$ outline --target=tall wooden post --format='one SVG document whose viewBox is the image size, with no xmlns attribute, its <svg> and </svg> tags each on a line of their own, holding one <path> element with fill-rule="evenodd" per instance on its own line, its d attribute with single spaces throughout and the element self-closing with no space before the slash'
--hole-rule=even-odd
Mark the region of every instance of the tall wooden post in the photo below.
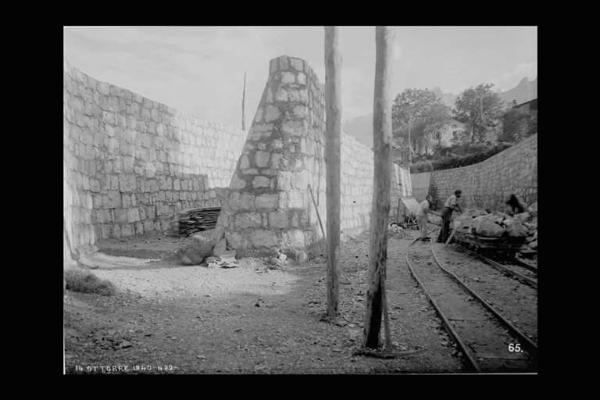
<svg viewBox="0 0 600 400">
<path fill-rule="evenodd" d="M 369 271 L 369 288 L 367 294 L 367 304 L 364 327 L 364 347 L 374 349 L 380 346 L 380 333 L 382 314 L 387 315 L 385 300 L 385 284 L 387 253 L 387 228 L 390 205 L 391 151 L 392 136 L 391 132 L 392 90 L 391 86 L 392 72 L 391 68 L 393 32 L 390 27 L 376 27 L 376 64 L 374 94 L 373 132 L 374 138 L 374 183 L 370 230 Z M 388 342 L 390 342 L 389 332 L 386 332 Z"/>
<path fill-rule="evenodd" d="M 338 278 L 338 269 L 340 234 L 340 204 L 341 200 L 340 181 L 341 107 L 341 57 L 338 47 L 338 27 L 328 26 L 325 30 L 325 89 L 326 123 L 325 157 L 326 167 L 326 199 L 327 219 L 326 223 L 327 247 L 327 317 L 333 321 L 338 315 L 338 297 L 339 293 Z"/>
</svg>

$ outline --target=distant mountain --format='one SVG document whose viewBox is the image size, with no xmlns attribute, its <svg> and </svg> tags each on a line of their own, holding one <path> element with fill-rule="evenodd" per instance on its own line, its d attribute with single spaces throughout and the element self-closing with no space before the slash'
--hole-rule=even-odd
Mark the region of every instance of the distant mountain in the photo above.
<svg viewBox="0 0 600 400">
<path fill-rule="evenodd" d="M 507 106 L 510 106 L 514 99 L 518 105 L 519 104 L 537 98 L 537 76 L 534 80 L 530 81 L 526 77 L 521 80 L 517 86 L 507 91 L 498 93 Z"/>
</svg>

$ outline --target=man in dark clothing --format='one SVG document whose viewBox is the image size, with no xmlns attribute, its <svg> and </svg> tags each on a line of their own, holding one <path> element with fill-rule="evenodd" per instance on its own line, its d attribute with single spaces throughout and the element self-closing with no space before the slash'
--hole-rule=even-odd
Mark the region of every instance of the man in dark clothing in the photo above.
<svg viewBox="0 0 600 400">
<path fill-rule="evenodd" d="M 441 243 L 445 243 L 448 238 L 450 234 L 450 224 L 452 216 L 452 212 L 455 211 L 462 213 L 462 211 L 457 201 L 461 197 L 462 191 L 460 190 L 456 190 L 453 195 L 448 198 L 445 203 L 441 213 L 442 222 L 442 226 L 438 237 L 437 242 Z"/>
<path fill-rule="evenodd" d="M 519 199 L 515 194 L 511 194 L 508 199 L 506 203 L 510 208 L 511 210 L 512 215 L 513 215 L 525 212 L 525 207 Z"/>
</svg>

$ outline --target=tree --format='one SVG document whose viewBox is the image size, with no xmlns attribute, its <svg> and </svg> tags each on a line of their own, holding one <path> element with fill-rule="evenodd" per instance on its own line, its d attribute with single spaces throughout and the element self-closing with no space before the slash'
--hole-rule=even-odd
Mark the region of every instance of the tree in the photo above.
<svg viewBox="0 0 600 400">
<path fill-rule="evenodd" d="M 426 89 L 405 89 L 401 94 L 397 95 L 394 101 L 392 112 L 393 136 L 407 142 L 410 135 L 409 151 L 415 152 L 419 153 L 431 140 L 435 132 L 451 119 L 451 115 L 450 110 L 433 91 Z"/>
<path fill-rule="evenodd" d="M 516 108 L 512 108 L 505 113 L 502 117 L 503 124 L 502 135 L 498 138 L 502 141 L 510 143 L 515 143 L 532 134 L 537 132 L 537 113 L 533 111 L 524 110 Z"/>
<path fill-rule="evenodd" d="M 327 238 L 327 318 L 333 322 L 338 316 L 338 297 L 339 293 L 338 278 L 338 269 L 340 234 L 340 203 L 341 199 L 340 180 L 341 107 L 341 57 L 338 46 L 338 27 L 328 26 L 325 30 L 325 66 L 326 70 L 325 89 L 326 117 L 326 141 L 325 145 L 326 181 Z"/>
<path fill-rule="evenodd" d="M 392 100 L 391 86 L 392 72 L 391 63 L 393 47 L 393 30 L 389 27 L 376 27 L 376 66 L 374 92 L 373 134 L 374 151 L 377 156 L 374 159 L 374 188 L 370 227 L 369 274 L 369 287 L 367 293 L 366 310 L 364 328 L 364 348 L 377 349 L 380 344 L 380 334 L 381 322 L 383 314 L 386 331 L 386 348 L 391 345 L 385 293 L 385 287 L 387 252 L 387 229 L 390 204 L 390 184 L 392 164 L 391 158 L 392 126 Z"/>
<path fill-rule="evenodd" d="M 468 125 L 471 132 L 471 143 L 480 143 L 485 141 L 487 131 L 491 128 L 495 128 L 498 124 L 503 108 L 503 103 L 499 95 L 492 91 L 493 84 L 481 84 L 474 88 L 470 88 L 462 92 L 455 101 L 455 107 L 453 111 L 455 119 Z"/>
</svg>

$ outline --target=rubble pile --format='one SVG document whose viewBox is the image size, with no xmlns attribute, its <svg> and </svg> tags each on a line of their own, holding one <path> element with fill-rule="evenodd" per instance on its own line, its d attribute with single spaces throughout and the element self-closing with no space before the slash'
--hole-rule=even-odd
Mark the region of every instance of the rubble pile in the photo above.
<svg viewBox="0 0 600 400">
<path fill-rule="evenodd" d="M 204 235 L 199 233 L 193 236 L 193 242 L 177 250 L 176 255 L 181 264 L 186 265 L 199 265 L 209 256 L 213 253 L 213 249 L 215 245 L 214 239 L 209 235 Z"/>
<path fill-rule="evenodd" d="M 222 253 L 218 256 L 211 256 L 206 258 L 206 263 L 209 268 L 218 268 L 216 267 L 225 268 L 234 268 L 240 266 L 236 258 L 235 259 L 236 253 L 233 249 L 232 251 L 227 251 Z"/>
<path fill-rule="evenodd" d="M 537 253 L 537 203 L 534 203 L 528 211 L 511 216 L 502 212 L 489 212 L 485 210 L 477 209 L 468 209 L 454 219 L 454 223 L 457 233 L 472 234 L 488 238 L 524 239 L 525 244 L 519 249 L 519 253 L 526 255 Z"/>
<path fill-rule="evenodd" d="M 392 237 L 401 238 L 405 238 L 407 235 L 406 228 L 404 227 L 400 224 L 393 222 L 388 225 L 388 235 Z"/>
<path fill-rule="evenodd" d="M 213 207 L 211 208 L 201 208 L 185 210 L 178 213 L 177 219 L 173 224 L 170 230 L 177 232 L 178 235 L 187 237 L 194 233 L 215 228 L 216 224 L 221 208 L 219 207 Z"/>
</svg>

